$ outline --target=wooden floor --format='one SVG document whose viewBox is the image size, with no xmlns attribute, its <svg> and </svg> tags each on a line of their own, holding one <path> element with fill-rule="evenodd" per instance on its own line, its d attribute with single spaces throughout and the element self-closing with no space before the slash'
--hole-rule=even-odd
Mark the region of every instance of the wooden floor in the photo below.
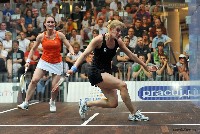
<svg viewBox="0 0 200 134">
<path fill-rule="evenodd" d="M 132 103 L 139 109 L 142 109 L 143 114 L 150 117 L 150 121 L 146 122 L 142 121 L 136 122 L 126 120 L 128 116 L 128 111 L 123 103 L 119 103 L 118 108 L 112 109 L 92 108 L 87 112 L 87 116 L 86 120 L 82 121 L 79 116 L 78 111 L 78 103 L 62 103 L 60 102 L 56 103 L 57 107 L 57 113 L 49 113 L 49 104 L 46 102 L 40 102 L 36 104 L 30 106 L 28 111 L 16 109 L 16 104 L 0 104 L 0 134 L 40 134 L 130 134 L 185 134 L 200 134 L 200 109 L 195 105 L 191 102 L 168 102 L 136 102 Z"/>
</svg>

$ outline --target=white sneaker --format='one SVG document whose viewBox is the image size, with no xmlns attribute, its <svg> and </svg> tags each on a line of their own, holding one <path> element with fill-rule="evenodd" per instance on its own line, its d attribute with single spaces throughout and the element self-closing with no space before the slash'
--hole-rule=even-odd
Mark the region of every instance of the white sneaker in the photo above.
<svg viewBox="0 0 200 134">
<path fill-rule="evenodd" d="M 143 115 L 140 110 L 137 110 L 135 114 L 134 113 L 135 119 L 135 121 L 141 121 L 141 120 L 145 121 L 149 121 L 149 117 Z"/>
<path fill-rule="evenodd" d="M 28 110 L 28 108 L 29 104 L 26 102 L 21 103 L 23 104 L 17 105 L 18 110 L 19 109 L 26 110 Z"/>
<path fill-rule="evenodd" d="M 82 120 L 86 119 L 85 118 L 85 115 L 86 111 L 90 108 L 88 107 L 87 106 L 86 101 L 84 99 L 80 99 L 79 104 L 79 113 L 80 115 Z"/>
<path fill-rule="evenodd" d="M 135 121 L 135 115 L 131 114 L 129 114 L 128 119 L 130 121 Z"/>
<path fill-rule="evenodd" d="M 55 99 L 53 102 L 52 100 L 51 98 L 49 103 L 50 105 L 50 112 L 56 112 L 56 110 Z"/>
</svg>

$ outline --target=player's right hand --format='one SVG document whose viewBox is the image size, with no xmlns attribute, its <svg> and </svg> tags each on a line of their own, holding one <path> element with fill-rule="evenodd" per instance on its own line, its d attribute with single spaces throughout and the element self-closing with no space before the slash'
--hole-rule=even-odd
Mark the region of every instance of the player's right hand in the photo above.
<svg viewBox="0 0 200 134">
<path fill-rule="evenodd" d="M 67 73 L 68 74 L 72 75 L 73 74 L 73 70 L 68 70 Z"/>
</svg>

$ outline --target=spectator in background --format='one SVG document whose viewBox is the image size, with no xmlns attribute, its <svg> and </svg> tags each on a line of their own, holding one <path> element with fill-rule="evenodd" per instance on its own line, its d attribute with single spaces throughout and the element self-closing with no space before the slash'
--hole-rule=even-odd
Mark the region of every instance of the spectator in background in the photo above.
<svg viewBox="0 0 200 134">
<path fill-rule="evenodd" d="M 61 17 L 58 13 L 58 9 L 55 7 L 52 8 L 52 12 L 51 17 L 52 15 L 55 19 L 56 23 L 56 28 L 59 24 L 60 26 Z"/>
<path fill-rule="evenodd" d="M 151 80 L 151 81 L 153 80 L 152 73 L 153 72 L 149 72 L 144 69 L 143 66 L 139 65 L 141 64 L 135 63 L 132 65 L 132 70 L 133 74 L 132 72 L 132 77 L 134 80 L 141 81 L 146 81 Z M 142 54 L 139 54 L 138 57 L 142 62 L 146 63 L 146 59 L 145 58 L 146 56 Z"/>
<path fill-rule="evenodd" d="M 145 32 L 149 33 L 150 27 L 149 23 L 146 16 L 143 16 L 142 19 L 142 24 L 141 28 L 143 32 Z"/>
<path fill-rule="evenodd" d="M 141 23 L 141 19 L 140 18 L 136 18 L 134 28 L 136 38 L 137 37 L 142 37 L 143 29 L 142 31 Z"/>
<path fill-rule="evenodd" d="M 135 48 L 137 44 L 137 38 L 134 34 L 134 28 L 132 27 L 131 26 L 128 30 L 128 36 L 130 39 L 129 47 L 131 47 L 132 49 L 136 49 Z"/>
<path fill-rule="evenodd" d="M 25 24 L 25 18 L 21 16 L 19 20 L 17 21 L 16 28 L 15 27 L 17 35 L 19 35 L 20 32 L 27 32 L 27 30 Z"/>
<path fill-rule="evenodd" d="M 12 38 L 11 40 L 12 36 L 12 33 L 8 31 L 5 33 L 5 40 L 3 40 L 3 43 L 2 41 L 4 49 L 8 52 L 10 52 L 12 49 Z"/>
<path fill-rule="evenodd" d="M 83 40 L 81 36 L 81 35 L 78 34 L 76 29 L 74 29 L 71 31 L 71 35 L 70 42 L 72 44 L 74 44 L 75 41 L 79 43 L 80 47 L 80 50 L 83 50 Z"/>
<path fill-rule="evenodd" d="M 36 40 L 36 36 L 39 35 L 34 31 L 33 30 L 33 25 L 32 24 L 28 24 L 27 28 L 27 32 L 25 33 L 26 35 L 26 39 L 30 40 L 31 41 L 35 41 Z"/>
<path fill-rule="evenodd" d="M 90 28 L 93 29 L 91 30 L 96 29 L 99 31 L 99 34 L 105 34 L 107 31 L 108 30 L 107 27 L 103 26 L 104 20 L 100 18 L 98 19 L 100 20 L 98 20 L 96 25 L 93 27 Z M 91 40 L 92 38 L 92 31 L 90 32 L 89 31 L 88 36 Z"/>
<path fill-rule="evenodd" d="M 39 11 L 42 6 L 42 2 L 40 0 L 36 0 L 32 3 L 32 7 L 38 10 Z"/>
<path fill-rule="evenodd" d="M 163 26 L 162 25 L 160 19 L 156 18 L 155 18 L 154 22 L 155 20 L 155 26 L 152 27 L 150 31 L 150 38 L 151 42 L 157 35 L 157 31 L 156 33 L 157 28 L 161 28 L 162 34 L 167 35 L 167 32 L 165 27 Z M 155 15 L 155 17 L 156 17 L 156 16 Z"/>
<path fill-rule="evenodd" d="M 126 73 L 126 80 L 129 81 L 130 79 L 131 73 L 131 69 L 133 62 L 121 49 L 118 49 L 116 54 L 118 63 L 115 65 L 118 67 L 120 75 L 120 79 L 122 79 L 122 74 L 123 68 Z M 126 36 L 125 36 L 123 41 L 126 47 L 132 52 L 133 52 L 133 50 L 130 46 L 129 48 L 130 38 Z"/>
<path fill-rule="evenodd" d="M 163 54 L 159 56 L 160 60 L 160 65 L 158 66 L 158 70 L 156 72 L 157 76 L 156 74 L 156 81 L 162 81 L 160 80 L 165 81 L 172 81 L 174 80 L 173 71 L 173 65 L 170 63 L 169 63 L 167 55 Z"/>
<path fill-rule="evenodd" d="M 78 28 L 76 23 L 74 22 L 73 22 L 72 18 L 68 18 L 67 20 L 67 24 L 66 29 L 67 27 L 67 33 L 70 34 L 72 33 L 70 32 L 74 29 L 77 30 Z"/>
<path fill-rule="evenodd" d="M 7 74 L 6 65 L 5 62 L 6 64 L 6 59 L 8 52 L 5 50 L 4 50 L 2 42 L 0 42 L 0 82 L 6 82 L 6 76 L 7 78 L 6 72 Z"/>
<path fill-rule="evenodd" d="M 46 1 L 47 7 L 47 14 L 50 14 L 48 15 L 52 14 L 52 8 L 55 7 L 56 3 L 56 2 L 52 0 L 48 0 Z"/>
<path fill-rule="evenodd" d="M 16 14 L 13 12 L 15 11 L 10 8 L 10 3 L 5 3 L 4 6 L 5 4 L 5 9 L 3 11 L 3 19 L 7 24 L 10 28 L 10 26 L 9 23 L 10 25 L 11 15 Z"/>
<path fill-rule="evenodd" d="M 162 28 L 161 27 L 157 27 L 156 30 L 156 32 L 157 36 L 153 39 L 152 44 L 153 51 L 155 52 L 158 42 L 163 42 L 164 44 L 164 50 L 168 55 L 169 53 L 169 46 L 168 46 L 171 41 L 172 43 L 172 39 L 166 35 L 164 33 L 163 35 Z"/>
<path fill-rule="evenodd" d="M 30 39 L 29 41 L 26 37 L 26 33 L 22 32 L 20 32 L 18 41 L 19 43 L 19 49 L 23 51 L 25 53 L 27 50 L 28 45 L 29 47 Z"/>
<path fill-rule="evenodd" d="M 71 68 L 71 66 L 75 63 L 78 58 L 78 56 L 79 58 L 82 53 L 80 50 L 80 46 L 79 42 L 73 42 L 73 45 L 72 46 L 74 50 L 74 55 L 73 55 L 70 53 L 68 53 L 65 59 L 68 67 L 65 68 Z M 79 70 L 80 72 L 80 68 L 81 68 L 80 66 Z"/>
<path fill-rule="evenodd" d="M 7 32 L 6 27 L 7 29 L 7 26 L 5 22 L 2 22 L 0 28 L 0 41 L 2 42 L 5 38 L 5 33 Z"/>
<path fill-rule="evenodd" d="M 30 24 L 34 25 L 34 22 L 31 20 L 33 20 L 32 15 L 32 10 L 28 9 L 26 12 L 25 19 L 25 27 L 29 26 L 27 25 Z"/>
<path fill-rule="evenodd" d="M 7 64 L 8 78 L 10 78 L 14 75 L 17 76 L 18 69 L 22 66 L 23 61 L 24 57 L 24 52 L 20 50 L 19 49 L 19 42 L 16 40 L 15 39 L 12 43 L 13 46 L 12 51 L 9 52 L 7 56 Z"/>
<path fill-rule="evenodd" d="M 127 12 L 127 16 L 122 16 L 123 23 L 125 24 L 127 28 L 133 27 L 134 22 L 133 15 L 131 13 L 131 6 L 126 6 L 125 8 L 125 12 Z M 124 31 L 126 34 L 127 31 L 128 30 Z"/>
<path fill-rule="evenodd" d="M 94 53 L 90 53 L 87 57 L 86 59 L 86 63 L 83 63 L 82 67 L 81 65 L 81 72 L 80 77 L 84 80 L 88 80 L 88 72 L 90 69 L 92 60 L 94 55 L 92 54 Z"/>
<path fill-rule="evenodd" d="M 81 12 L 80 7 L 77 5 L 76 4 L 74 12 L 71 14 L 71 17 L 73 21 L 77 23 L 77 26 L 78 30 L 81 30 L 82 26 L 81 23 L 83 19 L 83 12 Z"/>
<path fill-rule="evenodd" d="M 142 35 L 143 42 L 144 46 L 146 46 L 150 48 L 151 50 L 152 46 L 152 45 L 149 39 L 149 36 L 147 32 L 145 30 Z M 153 50 L 150 51 L 153 52 Z"/>
<path fill-rule="evenodd" d="M 166 53 L 164 51 L 164 43 L 162 42 L 158 42 L 157 47 L 157 48 L 153 54 L 154 64 L 159 65 L 161 64 L 160 59 L 161 54 L 162 55 L 166 55 Z"/>
<path fill-rule="evenodd" d="M 40 14 L 37 18 L 37 28 L 41 29 L 38 31 L 43 32 L 44 30 L 43 23 L 44 23 L 46 15 L 47 15 L 46 9 L 42 7 L 41 9 L 40 7 Z"/>
<path fill-rule="evenodd" d="M 179 56 L 179 60 L 176 64 L 177 68 L 178 66 L 179 78 L 180 80 L 184 80 L 188 81 L 189 79 L 189 72 L 188 63 L 185 55 L 184 54 L 180 54 Z"/>
<path fill-rule="evenodd" d="M 106 5 L 102 5 L 101 10 L 97 15 L 96 21 L 97 20 L 96 22 L 98 23 L 98 21 L 101 17 L 102 15 L 104 19 L 105 17 L 105 20 L 103 21 L 108 22 L 110 19 L 110 14 L 111 13 L 107 12 L 106 7 Z"/>
<path fill-rule="evenodd" d="M 151 62 L 151 52 L 148 46 L 144 46 L 143 39 L 140 37 L 138 37 L 137 41 L 137 45 L 135 49 L 134 50 L 134 54 L 139 55 L 141 54 L 145 56 L 145 60 L 146 64 L 147 64 Z"/>
<path fill-rule="evenodd" d="M 145 5 L 144 4 L 140 4 L 139 9 L 139 10 L 136 15 L 136 18 L 138 18 L 142 20 L 143 17 L 145 16 L 147 19 L 149 23 L 150 20 L 150 16 L 149 12 L 146 12 L 145 7 Z"/>
<path fill-rule="evenodd" d="M 35 51 L 34 52 L 34 53 L 30 63 L 30 65 L 27 71 L 30 72 L 31 72 L 31 77 L 32 77 L 35 70 L 35 69 L 40 57 L 40 54 L 38 50 L 37 50 Z M 28 58 L 28 54 L 29 56 L 30 51 L 32 48 L 34 44 L 34 42 L 30 42 L 27 48 L 27 50 L 24 54 L 24 60 L 25 62 Z M 25 73 L 25 66 L 23 66 L 19 68 L 18 73 L 18 80 L 19 80 L 21 75 Z"/>
</svg>

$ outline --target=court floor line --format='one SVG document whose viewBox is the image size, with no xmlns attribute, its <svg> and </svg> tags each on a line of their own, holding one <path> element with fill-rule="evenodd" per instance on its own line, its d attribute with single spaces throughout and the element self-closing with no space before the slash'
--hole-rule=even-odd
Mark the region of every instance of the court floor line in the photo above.
<svg viewBox="0 0 200 134">
<path fill-rule="evenodd" d="M 160 113 L 173 113 L 175 112 L 140 112 L 143 113 L 150 113 L 154 114 L 155 113 L 155 114 Z M 129 112 L 120 112 L 123 113 L 131 113 Z"/>
<path fill-rule="evenodd" d="M 163 125 L 168 126 L 200 126 L 200 124 L 137 124 L 137 121 L 136 124 L 130 125 L 0 125 L 0 127 L 31 127 L 29 126 L 36 127 L 79 127 L 83 126 L 84 128 L 84 126 L 93 127 L 117 127 L 132 126 L 165 126 Z"/>
<path fill-rule="evenodd" d="M 0 114 L 6 113 L 17 109 L 19 108 L 14 108 L 12 109 L 11 109 L 0 112 Z M 31 103 L 28 105 L 33 105 L 38 103 L 40 102 L 33 102 L 35 103 Z"/>
<path fill-rule="evenodd" d="M 96 117 L 99 113 L 96 113 L 92 116 L 82 124 L 81 125 L 81 126 L 85 126 Z"/>
</svg>

